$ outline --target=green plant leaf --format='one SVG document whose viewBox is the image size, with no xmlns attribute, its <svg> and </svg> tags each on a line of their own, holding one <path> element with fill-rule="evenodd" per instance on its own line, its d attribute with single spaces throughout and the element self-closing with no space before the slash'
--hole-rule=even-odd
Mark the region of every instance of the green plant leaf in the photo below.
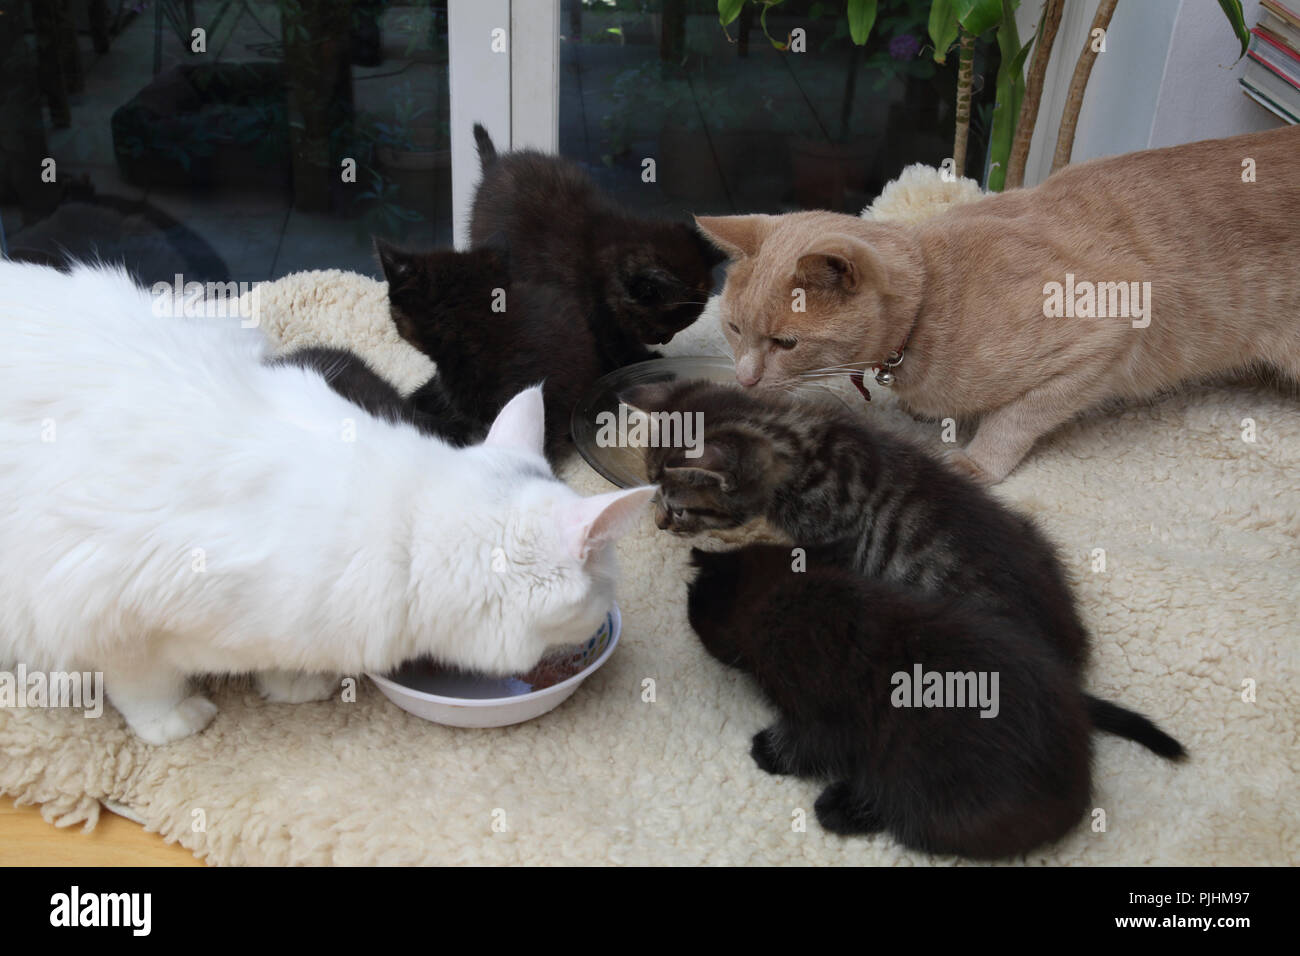
<svg viewBox="0 0 1300 956">
<path fill-rule="evenodd" d="M 766 22 L 766 17 L 768 12 L 771 7 L 776 5 L 782 0 L 767 0 L 763 5 L 759 20 L 761 30 L 774 48 L 780 51 L 786 51 L 789 47 L 789 43 L 780 41 L 772 37 L 768 30 Z"/>
<path fill-rule="evenodd" d="M 1219 4 L 1240 42 L 1240 57 L 1246 54 L 1250 38 L 1250 33 L 1245 23 L 1242 3 L 1238 0 L 1219 0 Z"/>
<path fill-rule="evenodd" d="M 851 38 L 855 44 L 860 46 L 866 44 L 877 16 L 877 0 L 848 0 L 847 13 Z"/>
<path fill-rule="evenodd" d="M 747 0 L 718 0 L 719 19 L 722 26 L 727 26 L 736 20 L 746 1 Z"/>
<path fill-rule="evenodd" d="M 957 0 L 956 4 L 959 24 L 965 30 L 976 37 L 998 26 L 1003 21 L 1003 0 Z"/>
<path fill-rule="evenodd" d="M 955 0 L 933 0 L 928 25 L 928 33 L 935 48 L 933 57 L 936 62 L 942 64 L 946 62 L 947 52 L 957 40 L 959 27 Z"/>
<path fill-rule="evenodd" d="M 1034 40 L 1021 47 L 1015 22 L 1013 0 L 1000 0 L 1003 8 L 997 38 L 1001 60 L 996 81 L 996 102 L 993 113 L 990 137 L 989 171 L 987 189 L 994 192 L 1001 192 L 1005 183 L 1006 169 L 1015 134 L 1025 90 L 1024 65 Z"/>
</svg>

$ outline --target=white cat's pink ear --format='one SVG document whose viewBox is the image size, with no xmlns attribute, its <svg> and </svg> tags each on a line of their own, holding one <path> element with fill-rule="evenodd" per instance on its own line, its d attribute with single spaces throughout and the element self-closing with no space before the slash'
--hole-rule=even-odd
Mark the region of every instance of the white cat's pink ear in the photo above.
<svg viewBox="0 0 1300 956">
<path fill-rule="evenodd" d="M 656 486 L 643 486 L 635 488 L 598 495 L 576 501 L 569 505 L 561 516 L 561 534 L 567 545 L 569 553 L 578 560 L 585 560 L 589 555 L 614 542 L 634 526 L 643 510 L 657 491 Z"/>
<path fill-rule="evenodd" d="M 505 405 L 495 419 L 483 445 L 519 450 L 541 456 L 544 452 L 545 430 L 545 411 L 541 385 L 526 389 L 515 396 Z"/>
</svg>

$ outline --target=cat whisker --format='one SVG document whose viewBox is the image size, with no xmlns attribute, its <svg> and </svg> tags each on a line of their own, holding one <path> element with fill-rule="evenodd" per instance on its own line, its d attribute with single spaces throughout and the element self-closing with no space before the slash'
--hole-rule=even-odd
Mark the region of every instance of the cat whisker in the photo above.
<svg viewBox="0 0 1300 956">
<path fill-rule="evenodd" d="M 806 383 L 799 387 L 803 387 L 815 389 L 832 397 L 843 407 L 851 411 L 856 411 L 855 407 L 848 402 L 842 393 L 823 384 L 813 383 Z"/>
<path fill-rule="evenodd" d="M 860 362 L 856 363 L 845 363 L 837 365 L 816 368 L 810 369 L 805 372 L 799 374 L 810 374 L 824 372 L 835 372 L 858 371 L 871 367 L 879 363 L 867 362 Z"/>
</svg>

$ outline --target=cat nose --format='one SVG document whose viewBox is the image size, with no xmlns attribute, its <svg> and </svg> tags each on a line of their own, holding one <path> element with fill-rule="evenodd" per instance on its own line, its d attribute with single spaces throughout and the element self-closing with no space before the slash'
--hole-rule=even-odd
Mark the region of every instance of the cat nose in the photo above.
<svg viewBox="0 0 1300 956">
<path fill-rule="evenodd" d="M 655 516 L 655 522 L 658 529 L 663 530 L 668 530 L 670 523 L 669 513 L 664 509 L 656 509 Z"/>
<path fill-rule="evenodd" d="M 760 356 L 756 356 L 751 349 L 738 356 L 735 366 L 737 380 L 742 386 L 751 387 L 757 384 L 763 376 L 763 363 Z"/>
</svg>

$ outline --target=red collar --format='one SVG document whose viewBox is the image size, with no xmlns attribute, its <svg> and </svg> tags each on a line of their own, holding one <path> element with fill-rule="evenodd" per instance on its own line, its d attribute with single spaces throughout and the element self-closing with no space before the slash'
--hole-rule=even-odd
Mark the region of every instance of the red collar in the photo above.
<svg viewBox="0 0 1300 956">
<path fill-rule="evenodd" d="M 907 346 L 910 339 L 910 332 L 897 349 L 892 352 L 889 357 L 870 367 L 875 373 L 876 382 L 884 387 L 892 386 L 894 379 L 893 369 L 902 364 Z M 851 381 L 866 401 L 870 402 L 870 394 L 865 385 L 863 370 L 850 373 Z"/>
</svg>

